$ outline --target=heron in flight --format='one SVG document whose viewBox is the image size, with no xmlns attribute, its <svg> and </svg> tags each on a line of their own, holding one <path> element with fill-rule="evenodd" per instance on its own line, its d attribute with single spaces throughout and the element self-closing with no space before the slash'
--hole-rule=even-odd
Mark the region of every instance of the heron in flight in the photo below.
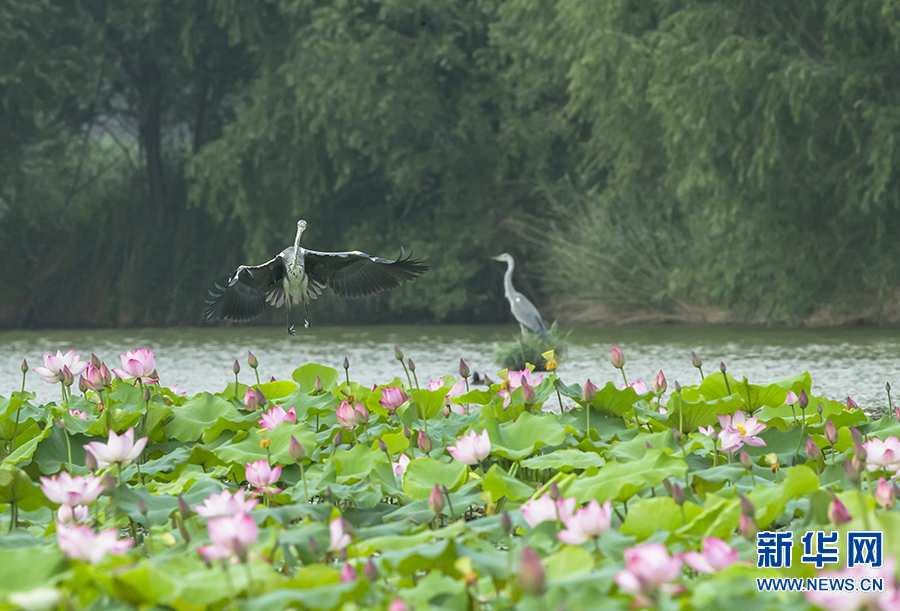
<svg viewBox="0 0 900 611">
<path fill-rule="evenodd" d="M 510 305 L 511 312 L 519 323 L 523 333 L 530 332 L 538 334 L 542 340 L 547 340 L 547 331 L 543 320 L 537 308 L 523 295 L 514 289 L 511 279 L 515 264 L 513 257 L 508 252 L 491 258 L 497 261 L 504 262 L 508 265 L 504 278 L 504 293 Z"/>
<path fill-rule="evenodd" d="M 404 258 L 402 247 L 399 259 L 393 261 L 369 255 L 358 251 L 340 252 L 322 252 L 303 249 L 299 243 L 307 222 L 301 219 L 297 224 L 297 231 L 293 246 L 288 247 L 268 262 L 257 266 L 240 265 L 223 286 L 217 283 L 211 291 L 204 310 L 204 320 L 209 323 L 223 319 L 241 322 L 256 318 L 263 312 L 266 302 L 276 307 L 286 306 L 288 334 L 295 335 L 294 327 L 291 323 L 291 307 L 302 304 L 304 308 L 304 326 L 309 328 L 308 302 L 318 297 L 326 286 L 342 297 L 355 298 L 394 288 L 407 281 L 412 280 L 430 268 L 420 259 Z"/>
</svg>

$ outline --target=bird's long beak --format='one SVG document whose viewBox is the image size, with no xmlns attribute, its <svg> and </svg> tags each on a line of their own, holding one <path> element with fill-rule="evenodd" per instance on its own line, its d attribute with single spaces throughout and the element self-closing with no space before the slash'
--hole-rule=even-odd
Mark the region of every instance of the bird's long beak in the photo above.
<svg viewBox="0 0 900 611">
<path fill-rule="evenodd" d="M 499 261 L 503 261 L 502 257 L 499 254 L 498 256 L 494 256 L 490 257 L 492 260 Z"/>
</svg>

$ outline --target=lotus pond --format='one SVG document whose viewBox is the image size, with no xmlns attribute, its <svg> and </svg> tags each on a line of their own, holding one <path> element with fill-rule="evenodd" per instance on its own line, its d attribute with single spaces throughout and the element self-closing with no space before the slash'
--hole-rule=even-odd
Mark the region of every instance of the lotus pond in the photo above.
<svg viewBox="0 0 900 611">
<path fill-rule="evenodd" d="M 24 370 L 21 389 L 0 401 L 0 608 L 51 609 L 512 609 L 723 609 L 900 609 L 896 561 L 900 548 L 899 489 L 892 483 L 900 464 L 900 425 L 894 411 L 875 420 L 848 401 L 814 395 L 808 372 L 769 383 L 727 369 L 693 370 L 693 381 L 629 381 L 625 355 L 613 346 L 605 385 L 559 378 L 548 353 L 550 373 L 500 371 L 489 385 L 476 386 L 464 362 L 438 379 L 418 379 L 414 364 L 396 350 L 396 377 L 362 385 L 353 380 L 354 369 L 304 363 L 286 379 L 263 381 L 271 364 L 251 358 L 222 373 L 220 387 L 186 397 L 159 384 L 153 352 L 135 349 L 110 366 L 68 352 L 44 356 L 42 367 Z M 880 582 L 880 591 L 760 592 L 759 578 L 826 578 L 822 584 Z M 856 531 L 883 533 L 883 566 L 853 565 L 844 542 Z M 757 533 L 794 541 L 778 567 L 758 567 Z M 837 538 L 836 552 L 811 562 L 801 541 L 809 530 Z M 46 382 L 57 391 L 58 400 L 40 403 L 29 386 Z"/>
</svg>

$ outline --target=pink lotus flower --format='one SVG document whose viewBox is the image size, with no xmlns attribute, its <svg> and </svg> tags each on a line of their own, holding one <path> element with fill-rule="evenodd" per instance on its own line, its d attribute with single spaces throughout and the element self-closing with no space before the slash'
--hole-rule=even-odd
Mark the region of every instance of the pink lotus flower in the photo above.
<svg viewBox="0 0 900 611">
<path fill-rule="evenodd" d="M 358 579 L 358 574 L 352 565 L 348 563 L 346 563 L 341 571 L 339 579 L 339 583 L 347 583 Z"/>
<path fill-rule="evenodd" d="M 829 519 L 833 524 L 838 525 L 852 521 L 852 517 L 849 513 L 845 505 L 835 496 L 833 499 L 828 511 Z"/>
<path fill-rule="evenodd" d="M 704 427 L 700 426 L 698 430 L 703 434 L 709 437 L 713 437 L 716 433 L 715 429 L 711 426 Z"/>
<path fill-rule="evenodd" d="M 70 415 L 76 418 L 82 419 L 86 419 L 87 415 L 85 411 L 80 411 L 76 409 L 72 409 L 71 411 L 70 409 Z"/>
<path fill-rule="evenodd" d="M 392 462 L 393 473 L 397 476 L 402 476 L 406 468 L 411 461 L 409 457 L 405 454 L 401 454 L 397 462 Z"/>
<path fill-rule="evenodd" d="M 596 392 L 600 388 L 594 385 L 589 378 L 582 388 L 582 401 L 586 404 L 590 403 L 595 399 Z"/>
<path fill-rule="evenodd" d="M 785 401 L 784 405 L 792 405 L 796 404 L 798 400 L 798 396 L 792 391 L 788 391 Z"/>
<path fill-rule="evenodd" d="M 296 425 L 296 413 L 293 405 L 287 413 L 281 406 L 277 406 L 268 410 L 257 423 L 263 428 L 272 431 L 281 423 L 287 421 Z"/>
<path fill-rule="evenodd" d="M 155 372 L 155 358 L 152 351 L 145 348 L 132 351 L 128 351 L 120 356 L 122 364 L 122 368 L 113 368 L 112 371 L 119 377 L 124 380 L 135 379 L 145 384 L 158 382 L 158 378 L 151 377 Z"/>
<path fill-rule="evenodd" d="M 543 522 L 560 520 L 564 522 L 572 516 L 578 501 L 574 497 L 566 499 L 558 498 L 555 502 L 548 493 L 537 499 L 531 499 L 522 505 L 520 509 L 524 520 L 530 527 L 534 527 Z"/>
<path fill-rule="evenodd" d="M 767 425 L 759 422 L 757 418 L 747 418 L 741 410 L 731 416 L 725 415 L 718 415 L 717 417 L 722 428 L 720 435 L 721 444 L 721 451 L 731 453 L 745 445 L 756 446 L 766 446 L 765 441 L 756 437 Z"/>
<path fill-rule="evenodd" d="M 625 357 L 621 350 L 613 343 L 611 350 L 611 362 L 616 369 L 621 369 L 624 365 L 626 361 Z"/>
<path fill-rule="evenodd" d="M 58 350 L 56 356 L 43 354 L 44 367 L 35 367 L 34 371 L 45 378 L 45 381 L 49 384 L 53 384 L 61 381 L 63 376 L 63 369 L 67 368 L 73 377 L 83 373 L 90 363 L 80 361 L 80 355 L 75 355 L 74 350 L 71 350 L 65 354 Z"/>
<path fill-rule="evenodd" d="M 852 578 L 858 586 L 864 578 L 883 580 L 884 591 L 855 589 L 845 590 L 829 590 L 809 591 L 804 594 L 808 602 L 827 611 L 848 611 L 860 609 L 878 609 L 882 611 L 895 611 L 900 608 L 900 593 L 897 582 L 896 573 L 897 560 L 895 556 L 888 556 L 884 560 L 881 568 L 874 568 L 862 564 L 849 568 L 845 568 L 839 571 L 824 571 L 818 573 L 817 578 L 834 579 L 843 579 Z"/>
<path fill-rule="evenodd" d="M 354 407 L 349 404 L 346 400 L 342 400 L 341 405 L 336 408 L 336 414 L 338 423 L 343 429 L 350 430 L 354 428 L 358 425 L 358 417 Z"/>
<path fill-rule="evenodd" d="M 205 500 L 203 505 L 194 506 L 194 510 L 200 515 L 206 517 L 228 516 L 243 513 L 250 513 L 259 502 L 254 499 L 245 500 L 245 492 L 242 488 L 233 493 L 228 490 L 223 490 L 220 494 L 212 493 L 209 498 Z"/>
<path fill-rule="evenodd" d="M 452 457 L 457 461 L 463 464 L 470 465 L 478 463 L 489 455 L 491 450 L 491 443 L 486 430 L 483 430 L 480 435 L 471 430 L 468 435 L 462 436 L 454 445 L 447 448 Z"/>
<path fill-rule="evenodd" d="M 207 526 L 213 546 L 205 546 L 198 551 L 207 559 L 220 558 L 235 555 L 243 562 L 246 561 L 248 551 L 257 540 L 258 534 L 258 528 L 253 518 L 247 514 L 236 514 L 238 515 L 221 517 L 210 520 Z"/>
<path fill-rule="evenodd" d="M 266 400 L 261 390 L 255 390 L 248 387 L 244 400 L 245 409 L 249 411 L 254 411 L 265 404 Z"/>
<path fill-rule="evenodd" d="M 566 529 L 556 535 L 560 540 L 570 545 L 580 545 L 592 538 L 600 535 L 609 529 L 611 520 L 611 501 L 607 500 L 601 507 L 597 500 L 593 498 L 587 506 L 581 508 L 574 514 L 564 519 Z"/>
<path fill-rule="evenodd" d="M 271 497 L 283 490 L 274 485 L 279 481 L 282 470 L 282 466 L 277 466 L 273 469 L 266 460 L 259 460 L 253 463 L 248 463 L 246 467 L 246 479 L 250 485 L 256 487 L 254 494 L 267 494 Z"/>
<path fill-rule="evenodd" d="M 520 371 L 509 371 L 507 377 L 510 384 L 510 392 L 521 386 L 525 382 L 533 388 L 537 387 L 543 380 L 543 376 L 539 375 L 535 380 L 532 376 L 532 373 L 530 369 L 526 368 Z"/>
<path fill-rule="evenodd" d="M 900 469 L 900 441 L 897 436 L 890 436 L 884 440 L 875 437 L 864 443 L 863 446 L 866 451 L 866 467 L 870 472 L 882 469 L 893 471 Z"/>
<path fill-rule="evenodd" d="M 737 562 L 738 552 L 730 547 L 724 540 L 714 537 L 704 537 L 702 543 L 702 552 L 691 551 L 681 554 L 681 559 L 695 570 L 701 573 L 714 573 Z"/>
<path fill-rule="evenodd" d="M 466 392 L 465 380 L 460 380 L 451 387 L 446 396 L 446 404 L 452 412 L 462 415 L 465 415 L 465 408 L 461 405 L 451 403 L 450 399 L 453 397 L 458 396 Z M 427 390 L 432 391 L 440 389 L 444 386 L 444 378 L 441 377 L 436 380 L 430 380 L 428 385 Z M 450 415 L 446 413 L 443 415 Z"/>
<path fill-rule="evenodd" d="M 339 517 L 332 520 L 329 525 L 330 539 L 330 543 L 327 551 L 334 553 L 340 552 L 348 546 L 351 541 L 351 535 L 344 532 L 344 522 L 343 518 Z"/>
<path fill-rule="evenodd" d="M 72 477 L 68 472 L 61 472 L 60 474 L 51 478 L 41 477 L 41 489 L 50 501 L 72 507 L 80 505 L 87 505 L 97 499 L 104 490 L 102 478 L 93 475 L 79 476 Z"/>
<path fill-rule="evenodd" d="M 638 380 L 638 381 L 628 384 L 629 387 L 633 388 L 638 395 L 642 395 L 647 393 L 648 391 L 646 384 L 642 381 Z M 626 387 L 624 383 L 619 388 L 624 390 Z"/>
<path fill-rule="evenodd" d="M 893 487 L 885 478 L 880 477 L 874 495 L 876 502 L 887 510 L 893 505 L 895 498 Z"/>
<path fill-rule="evenodd" d="M 64 504 L 58 508 L 58 521 L 67 525 L 75 523 L 76 524 L 85 524 L 89 522 L 89 508 L 85 505 L 79 505 L 74 507 Z"/>
<path fill-rule="evenodd" d="M 660 393 L 664 393 L 667 388 L 667 382 L 665 377 L 662 371 L 660 370 L 657 375 L 654 381 L 653 388 L 654 392 Z"/>
<path fill-rule="evenodd" d="M 624 553 L 626 568 L 618 573 L 615 578 L 616 583 L 624 590 L 634 593 L 654 596 L 661 589 L 679 575 L 681 566 L 680 558 L 670 556 L 664 545 L 660 543 L 652 543 L 626 549 Z"/>
<path fill-rule="evenodd" d="M 400 389 L 400 388 L 390 386 L 382 388 L 382 399 L 379 400 L 379 404 L 391 414 L 395 414 L 398 408 L 411 398 Z"/>
<path fill-rule="evenodd" d="M 133 543 L 132 539 L 118 539 L 117 529 L 109 529 L 96 534 L 89 526 L 71 526 L 61 523 L 57 523 L 57 541 L 60 548 L 68 558 L 80 560 L 96 564 L 108 553 L 119 555 L 126 553 Z"/>
<path fill-rule="evenodd" d="M 141 454 L 148 440 L 145 436 L 136 442 L 134 440 L 134 429 L 132 428 L 121 435 L 117 435 L 114 431 L 110 431 L 107 444 L 99 442 L 92 442 L 83 446 L 94 458 L 99 469 L 103 469 L 115 464 L 119 465 L 120 469 L 129 464 Z"/>
</svg>

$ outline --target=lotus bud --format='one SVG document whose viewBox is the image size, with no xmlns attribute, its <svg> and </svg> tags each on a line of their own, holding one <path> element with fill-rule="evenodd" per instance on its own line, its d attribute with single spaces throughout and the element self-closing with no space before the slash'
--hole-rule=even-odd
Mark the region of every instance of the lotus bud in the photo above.
<svg viewBox="0 0 900 611">
<path fill-rule="evenodd" d="M 862 444 L 858 442 L 854 444 L 854 455 L 857 460 L 864 464 L 867 458 L 867 452 L 865 448 Z"/>
<path fill-rule="evenodd" d="M 821 452 L 818 446 L 812 438 L 808 436 L 806 444 L 806 452 L 809 459 L 814 461 L 818 461 L 821 456 Z"/>
<path fill-rule="evenodd" d="M 798 399 L 797 395 L 792 391 L 788 391 L 785 400 L 785 405 L 793 405 L 797 403 Z"/>
<path fill-rule="evenodd" d="M 84 377 L 80 375 L 79 378 L 78 388 L 81 393 L 86 393 L 89 388 L 88 385 L 87 381 Z"/>
<path fill-rule="evenodd" d="M 892 486 L 885 478 L 881 477 L 876 488 L 874 496 L 877 503 L 887 510 L 893 505 L 894 499 L 894 492 Z"/>
<path fill-rule="evenodd" d="M 672 496 L 673 491 L 673 487 L 672 482 L 668 479 L 670 478 L 665 478 L 667 479 L 662 480 L 662 484 L 666 490 L 668 495 Z"/>
<path fill-rule="evenodd" d="M 248 388 L 244 399 L 244 403 L 245 409 L 252 411 L 257 409 L 259 406 L 259 397 L 254 389 Z"/>
<path fill-rule="evenodd" d="M 395 345 L 394 349 L 395 351 L 395 359 L 402 362 L 404 355 L 398 345 Z"/>
<path fill-rule="evenodd" d="M 98 467 L 97 460 L 91 452 L 85 452 L 85 466 L 92 472 L 96 471 Z"/>
<path fill-rule="evenodd" d="M 853 462 L 856 462 L 852 460 L 850 461 L 845 461 L 843 464 L 844 469 L 849 481 L 854 485 L 858 486 L 860 482 L 860 471 L 858 466 Z"/>
<path fill-rule="evenodd" d="M 683 489 L 676 483 L 672 485 L 672 492 L 671 496 L 675 503 L 680 506 L 684 503 L 686 499 L 686 495 Z"/>
<path fill-rule="evenodd" d="M 675 441 L 680 445 L 682 442 L 683 435 L 680 430 L 676 427 L 673 427 L 672 431 L 672 435 Z"/>
<path fill-rule="evenodd" d="M 561 495 L 558 486 L 555 481 L 551 483 L 549 493 L 550 498 L 555 501 L 559 499 Z"/>
<path fill-rule="evenodd" d="M 302 462 L 305 457 L 305 451 L 302 445 L 298 442 L 296 438 L 292 435 L 290 440 L 289 449 L 289 453 L 293 460 L 298 463 Z"/>
<path fill-rule="evenodd" d="M 368 422 L 370 415 L 369 411 L 361 402 L 357 400 L 354 407 L 354 411 L 356 416 L 356 420 L 358 424 L 365 424 Z"/>
<path fill-rule="evenodd" d="M 411 611 L 411 609 L 400 597 L 395 597 L 389 606 L 388 611 Z"/>
<path fill-rule="evenodd" d="M 143 397 L 144 401 L 149 403 L 151 396 L 150 389 L 147 387 L 144 388 Z"/>
<path fill-rule="evenodd" d="M 644 443 L 647 450 L 653 449 L 653 448 L 652 444 L 648 441 Z"/>
<path fill-rule="evenodd" d="M 441 410 L 441 415 L 448 418 L 451 412 L 449 406 L 444 406 Z"/>
<path fill-rule="evenodd" d="M 854 444 L 859 444 L 863 442 L 863 438 L 859 431 L 854 427 L 849 427 L 850 436 Z"/>
<path fill-rule="evenodd" d="M 468 366 L 463 359 L 460 359 L 459 367 L 458 369 L 460 376 L 466 379 L 470 376 L 470 370 Z"/>
<path fill-rule="evenodd" d="M 834 445 L 838 440 L 839 436 L 835 426 L 830 419 L 826 423 L 824 435 L 829 444 Z"/>
<path fill-rule="evenodd" d="M 403 433 L 405 437 L 410 441 L 413 434 L 411 430 L 406 426 L 404 425 L 403 429 Z"/>
<path fill-rule="evenodd" d="M 676 380 L 675 379 L 674 386 L 677 394 L 678 393 L 680 396 L 681 392 L 681 387 L 680 383 Z"/>
<path fill-rule="evenodd" d="M 846 406 L 849 412 L 850 411 L 851 411 L 858 408 L 858 404 L 854 401 L 848 396 L 846 400 Z"/>
<path fill-rule="evenodd" d="M 61 419 L 56 419 L 55 421 L 55 425 L 58 429 L 65 430 L 65 424 L 63 420 Z"/>
<path fill-rule="evenodd" d="M 655 378 L 653 386 L 654 392 L 659 393 L 664 393 L 667 388 L 667 382 L 665 377 L 662 371 L 660 370 Z"/>
<path fill-rule="evenodd" d="M 894 482 L 891 482 L 891 486 L 893 493 L 895 499 L 900 497 L 900 486 L 896 481 L 892 481 Z"/>
<path fill-rule="evenodd" d="M 820 417 L 822 416 L 823 410 L 821 403 L 818 403 L 817 406 L 817 412 Z"/>
<path fill-rule="evenodd" d="M 492 386 L 493 382 L 489 376 L 485 375 L 484 374 L 483 381 L 484 385 L 488 387 Z"/>
<path fill-rule="evenodd" d="M 745 470 L 750 471 L 753 465 L 753 461 L 749 455 L 745 450 L 741 450 L 739 455 L 740 463 Z"/>
<path fill-rule="evenodd" d="M 528 405 L 534 404 L 536 398 L 534 390 L 528 383 L 524 378 L 521 385 L 523 401 Z"/>
<path fill-rule="evenodd" d="M 20 369 L 23 374 L 27 373 L 28 369 L 27 359 L 23 359 Z"/>
<path fill-rule="evenodd" d="M 343 568 L 340 574 L 339 583 L 347 583 L 358 579 L 358 574 L 350 563 L 346 563 Z"/>
<path fill-rule="evenodd" d="M 315 379 L 313 389 L 316 395 L 322 394 L 324 390 L 323 384 L 320 377 L 318 375 Z"/>
<path fill-rule="evenodd" d="M 186 519 L 193 513 L 189 506 L 187 502 L 179 495 L 177 504 L 178 510 L 182 517 L 182 518 Z"/>
<path fill-rule="evenodd" d="M 588 378 L 582 389 L 582 401 L 586 404 L 592 403 L 595 397 L 595 394 L 599 387 L 595 386 Z"/>
<path fill-rule="evenodd" d="M 890 393 L 891 387 L 890 383 L 888 382 L 886 382 L 885 387 L 886 392 Z"/>
<path fill-rule="evenodd" d="M 342 431 L 339 430 L 333 437 L 332 442 L 335 447 L 336 447 L 342 444 Z"/>
<path fill-rule="evenodd" d="M 363 572 L 364 576 L 370 581 L 375 581 L 379 578 L 379 573 L 377 568 L 371 556 L 370 556 L 364 567 Z"/>
<path fill-rule="evenodd" d="M 105 471 L 103 478 L 103 482 L 104 494 L 111 495 L 117 486 L 117 481 L 110 471 Z"/>
<path fill-rule="evenodd" d="M 408 368 L 411 372 L 415 372 L 415 365 L 412 359 L 408 357 L 407 362 Z"/>
<path fill-rule="evenodd" d="M 388 453 L 388 448 L 385 442 L 382 438 L 378 438 L 378 445 L 381 450 L 386 453 Z"/>
<path fill-rule="evenodd" d="M 437 514 L 440 514 L 444 508 L 445 504 L 443 493 L 438 485 L 435 485 L 428 499 L 428 507 Z"/>
<path fill-rule="evenodd" d="M 148 510 L 146 503 L 144 499 L 139 499 L 138 504 L 138 508 L 140 513 L 146 518 Z"/>
<path fill-rule="evenodd" d="M 617 369 L 621 369 L 624 365 L 626 361 L 625 357 L 621 350 L 613 343 L 611 350 L 611 362 L 613 366 Z"/>
<path fill-rule="evenodd" d="M 112 380 L 112 376 L 111 372 L 104 362 L 100 367 L 100 379 L 104 387 L 110 387 Z"/>
<path fill-rule="evenodd" d="M 726 366 L 724 362 L 720 362 L 720 371 L 724 374 L 726 371 Z"/>
<path fill-rule="evenodd" d="M 512 532 L 513 526 L 511 519 L 508 512 L 504 511 L 501 516 L 500 523 L 501 530 L 505 536 L 509 536 Z"/>
<path fill-rule="evenodd" d="M 852 518 L 847 509 L 837 496 L 834 497 L 828 512 L 829 519 L 833 524 L 838 525 L 846 523 L 852 520 Z"/>
<path fill-rule="evenodd" d="M 519 584 L 524 591 L 534 596 L 539 596 L 545 591 L 546 574 L 541 562 L 535 551 L 529 546 L 525 546 L 522 551 L 518 576 Z"/>
<path fill-rule="evenodd" d="M 310 536 L 309 535 L 307 544 L 309 550 L 311 554 L 315 556 L 319 556 L 321 552 L 321 549 L 317 541 L 314 537 Z"/>
<path fill-rule="evenodd" d="M 702 367 L 702 362 L 700 358 L 696 353 L 697 352 L 692 351 L 691 355 L 691 359 L 692 365 L 696 368 L 700 369 L 698 368 Z"/>
<path fill-rule="evenodd" d="M 758 532 L 758 528 L 755 519 L 751 516 L 741 514 L 739 520 L 739 531 L 748 541 L 755 542 Z"/>
<path fill-rule="evenodd" d="M 74 377 L 68 367 L 64 365 L 62 371 L 62 381 L 65 386 L 70 387 L 74 382 Z"/>
<path fill-rule="evenodd" d="M 236 375 L 240 373 L 241 368 L 239 363 L 237 359 L 234 361 L 233 368 L 233 373 Z"/>
<path fill-rule="evenodd" d="M 801 389 L 801 390 L 798 396 L 798 404 L 801 410 L 805 410 L 809 403 L 809 398 L 805 390 Z"/>
<path fill-rule="evenodd" d="M 346 356 L 343 361 L 343 367 L 345 370 L 346 371 L 348 370 L 350 365 L 349 362 L 349 360 Z"/>
<path fill-rule="evenodd" d="M 424 431 L 420 430 L 417 437 L 417 443 L 419 450 L 426 454 L 428 454 L 432 451 L 433 447 L 432 441 L 429 437 Z"/>
<path fill-rule="evenodd" d="M 99 369 L 100 365 L 101 367 L 101 362 L 99 358 L 96 354 L 92 353 L 91 355 L 90 362 L 94 367 Z"/>
<path fill-rule="evenodd" d="M 248 351 L 248 363 L 250 367 L 254 370 L 258 368 L 259 364 L 258 360 L 255 356 L 251 351 Z"/>
<path fill-rule="evenodd" d="M 753 518 L 755 515 L 755 508 L 752 502 L 745 496 L 741 494 L 739 496 L 740 498 L 741 514 Z"/>
</svg>

